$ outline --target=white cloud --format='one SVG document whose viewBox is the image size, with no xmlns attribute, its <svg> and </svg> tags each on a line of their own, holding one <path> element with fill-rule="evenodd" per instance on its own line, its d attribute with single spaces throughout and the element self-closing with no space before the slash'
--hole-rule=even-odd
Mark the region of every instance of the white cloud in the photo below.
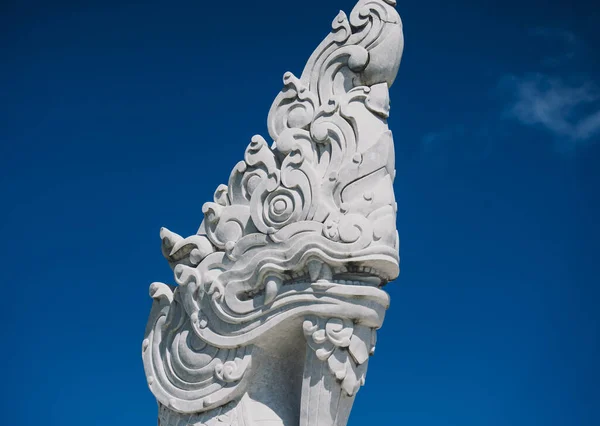
<svg viewBox="0 0 600 426">
<path fill-rule="evenodd" d="M 600 133 L 600 109 L 594 113 L 587 116 L 580 121 L 577 127 L 577 139 L 588 139 Z"/>
<path fill-rule="evenodd" d="M 493 94 L 498 96 L 498 89 L 507 102 L 503 104 L 504 117 L 516 121 L 522 125 L 541 129 L 552 135 L 559 150 L 567 152 L 585 143 L 596 139 L 600 140 L 600 80 L 591 78 L 594 74 L 581 72 L 590 66 L 587 44 L 570 31 L 559 29 L 537 28 L 530 32 L 540 57 L 534 60 L 537 72 L 504 75 Z M 490 153 L 493 145 L 504 137 L 509 138 L 506 122 L 498 119 L 498 112 L 494 111 L 488 118 L 483 115 L 483 120 L 463 126 L 458 125 L 446 127 L 426 134 L 421 138 L 421 149 L 423 153 L 449 156 L 453 154 L 467 158 L 478 159 L 487 157 Z M 549 56 L 544 56 L 545 51 L 551 52 Z M 478 142 L 468 144 L 472 139 Z"/>
<path fill-rule="evenodd" d="M 576 142 L 586 141 L 600 134 L 600 91 L 596 84 L 589 80 L 577 83 L 570 82 L 565 78 L 538 73 L 536 74 L 528 74 L 520 77 L 512 76 L 507 77 L 504 82 L 509 86 L 513 96 L 513 102 L 508 110 L 509 115 L 525 125 L 539 126 L 551 132 L 556 136 Z"/>
<path fill-rule="evenodd" d="M 590 78 L 586 78 L 579 72 L 575 72 L 573 65 L 586 60 L 585 43 L 570 31 L 559 29 L 538 28 L 531 31 L 533 36 L 551 42 L 552 56 L 546 57 L 540 63 L 541 72 L 506 76 L 501 82 L 501 87 L 508 90 L 511 97 L 507 112 L 508 116 L 526 125 L 542 128 L 550 132 L 562 141 L 570 142 L 571 147 L 600 135 L 600 87 Z"/>
</svg>

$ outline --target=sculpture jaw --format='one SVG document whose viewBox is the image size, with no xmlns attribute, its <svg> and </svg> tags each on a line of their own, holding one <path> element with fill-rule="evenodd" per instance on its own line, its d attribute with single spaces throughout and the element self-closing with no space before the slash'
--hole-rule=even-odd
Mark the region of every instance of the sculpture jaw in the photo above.
<svg viewBox="0 0 600 426">
<path fill-rule="evenodd" d="M 357 391 L 364 383 L 369 356 L 373 353 L 377 329 L 382 325 L 390 297 L 383 290 L 371 285 L 348 285 L 321 279 L 315 282 L 290 284 L 290 289 L 273 302 L 271 310 L 258 310 L 262 314 L 255 317 L 251 327 L 245 326 L 232 333 L 231 324 L 219 321 L 218 315 L 204 315 L 210 312 L 219 312 L 217 299 L 206 298 L 199 311 L 190 315 L 184 310 L 185 287 L 176 287 L 174 292 L 167 285 L 155 283 L 150 288 L 155 299 L 143 347 L 144 363 L 149 385 L 161 406 L 161 426 L 174 426 L 185 420 L 189 424 L 207 424 L 206 419 L 214 419 L 220 412 L 235 417 L 245 416 L 244 424 L 259 426 L 269 419 L 265 424 L 313 426 L 344 425 Z M 203 387 L 191 388 L 193 382 L 213 382 L 217 391 L 205 392 Z M 303 414 L 302 408 L 325 403 L 319 418 L 310 410 Z M 174 387 L 173 382 L 188 381 L 187 389 Z M 263 418 L 253 417 L 258 411 Z"/>
<path fill-rule="evenodd" d="M 303 295 L 309 296 L 314 294 L 314 287 L 311 283 L 327 282 L 347 287 L 347 294 L 364 292 L 359 287 L 369 287 L 374 289 L 382 286 L 398 274 L 397 250 L 383 246 L 367 247 L 353 255 L 349 253 L 338 253 L 327 249 L 327 245 L 319 245 L 319 236 L 310 234 L 302 237 L 300 243 L 292 246 L 287 250 L 276 250 L 266 246 L 260 254 L 254 257 L 246 264 L 238 260 L 240 269 L 235 268 L 224 272 L 216 278 L 223 292 L 212 295 L 215 299 L 222 302 L 222 309 L 233 317 L 239 318 L 257 311 L 268 312 L 285 300 Z"/>
</svg>

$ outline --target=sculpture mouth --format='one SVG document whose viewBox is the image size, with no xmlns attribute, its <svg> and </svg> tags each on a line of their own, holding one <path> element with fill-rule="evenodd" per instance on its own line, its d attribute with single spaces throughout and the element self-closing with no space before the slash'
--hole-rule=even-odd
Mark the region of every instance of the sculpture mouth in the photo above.
<svg viewBox="0 0 600 426">
<path fill-rule="evenodd" d="M 387 280 L 382 277 L 385 275 L 374 268 L 363 266 L 355 266 L 338 270 L 334 269 L 330 277 L 326 276 L 320 276 L 315 279 L 311 277 L 308 270 L 304 270 L 296 273 L 292 273 L 290 279 L 284 281 L 284 285 L 289 284 L 294 284 L 306 282 L 311 283 L 311 282 L 326 281 L 333 283 L 347 285 L 381 287 L 387 284 Z"/>
<path fill-rule="evenodd" d="M 381 288 L 387 284 L 388 280 L 384 273 L 372 267 L 348 264 L 343 266 L 330 268 L 328 264 L 316 263 L 320 270 L 316 271 L 314 265 L 309 262 L 307 266 L 301 270 L 288 272 L 282 281 L 281 287 L 277 293 L 282 294 L 288 289 L 303 287 L 310 288 L 312 283 L 327 283 L 348 286 Z M 267 285 L 264 284 L 257 288 L 245 291 L 238 296 L 242 300 L 247 300 L 254 299 L 260 296 L 266 296 L 267 289 Z"/>
</svg>

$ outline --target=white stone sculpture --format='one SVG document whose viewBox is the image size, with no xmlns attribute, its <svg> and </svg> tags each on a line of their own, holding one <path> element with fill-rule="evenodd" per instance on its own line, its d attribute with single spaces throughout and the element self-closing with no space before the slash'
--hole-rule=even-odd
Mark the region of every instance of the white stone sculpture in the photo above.
<svg viewBox="0 0 600 426">
<path fill-rule="evenodd" d="M 312 54 L 300 78 L 288 72 L 283 77 L 284 87 L 275 100 L 268 116 L 268 129 L 273 142 L 271 148 L 261 136 L 254 136 L 243 157 L 231 173 L 228 184 L 217 187 L 213 201 L 203 205 L 204 219 L 196 235 L 185 238 L 162 228 L 162 251 L 173 269 L 177 287 L 155 282 L 149 287 L 153 302 L 142 348 L 147 383 L 159 404 L 159 426 L 215 425 L 264 426 L 345 426 L 356 394 L 364 383 L 369 357 L 373 353 L 377 328 L 381 327 L 390 298 L 380 287 L 399 275 L 399 242 L 395 226 L 396 208 L 392 184 L 395 172 L 393 139 L 386 123 L 389 111 L 388 89 L 396 76 L 403 48 L 402 24 L 393 0 L 360 0 L 348 17 L 341 11 L 333 21 L 331 32 Z"/>
</svg>

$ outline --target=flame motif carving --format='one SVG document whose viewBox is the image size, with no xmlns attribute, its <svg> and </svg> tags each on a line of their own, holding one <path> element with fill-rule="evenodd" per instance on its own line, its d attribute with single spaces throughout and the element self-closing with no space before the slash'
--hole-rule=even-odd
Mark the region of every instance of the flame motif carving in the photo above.
<svg viewBox="0 0 600 426">
<path fill-rule="evenodd" d="M 332 23 L 332 31 L 312 54 L 300 78 L 287 71 L 283 77 L 283 89 L 275 99 L 267 119 L 271 145 L 262 137 L 254 135 L 241 160 L 231 172 L 228 183 L 215 189 L 214 200 L 203 205 L 204 219 L 196 235 L 185 238 L 165 229 L 161 229 L 162 251 L 173 269 L 177 287 L 154 282 L 149 290 L 154 301 L 143 344 L 143 358 L 148 384 L 161 405 L 177 413 L 200 413 L 224 405 L 242 395 L 253 372 L 252 354 L 255 345 L 284 322 L 298 319 L 318 359 L 327 363 L 347 396 L 353 396 L 363 382 L 375 329 L 380 327 L 390 299 L 380 287 L 399 275 L 398 237 L 395 226 L 396 208 L 392 184 L 394 177 L 394 144 L 387 123 L 389 108 L 388 89 L 396 76 L 403 48 L 402 25 L 392 0 L 360 0 L 348 17 L 341 11 Z"/>
</svg>

